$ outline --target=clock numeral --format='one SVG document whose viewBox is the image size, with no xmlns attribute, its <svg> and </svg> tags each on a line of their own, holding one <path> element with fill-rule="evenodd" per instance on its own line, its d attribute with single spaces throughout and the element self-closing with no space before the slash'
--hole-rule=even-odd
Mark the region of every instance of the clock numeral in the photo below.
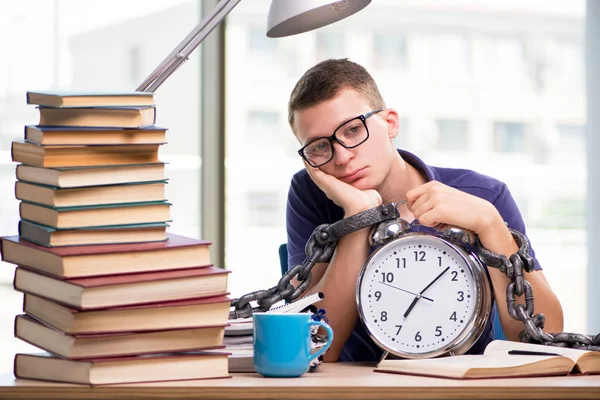
<svg viewBox="0 0 600 400">
<path fill-rule="evenodd" d="M 426 255 L 425 251 L 414 251 L 415 259 L 415 261 L 423 262 L 426 261 L 425 256 Z"/>
<path fill-rule="evenodd" d="M 422 336 L 420 335 L 420 331 L 417 331 L 417 332 L 415 336 L 415 341 L 420 342 L 422 340 Z"/>
<path fill-rule="evenodd" d="M 451 281 L 458 281 L 457 276 L 458 276 L 458 272 L 456 271 L 451 271 L 452 277 Z"/>
<path fill-rule="evenodd" d="M 458 291 L 458 293 L 457 293 L 459 297 L 458 296 L 457 301 L 461 302 L 464 301 L 464 292 L 462 291 Z"/>
<path fill-rule="evenodd" d="M 457 319 L 456 311 L 454 311 L 451 315 L 449 319 L 450 320 L 455 321 L 456 323 Z"/>
<path fill-rule="evenodd" d="M 389 283 L 393 282 L 394 278 L 394 277 L 393 273 L 389 272 L 388 273 L 382 272 L 382 279 L 383 283 Z"/>
<path fill-rule="evenodd" d="M 440 266 L 441 268 L 442 264 L 442 257 L 440 256 L 436 257 L 438 258 L 438 266 Z"/>
<path fill-rule="evenodd" d="M 398 328 L 396 334 L 396 336 L 398 336 L 403 326 L 404 325 L 395 325 L 396 328 Z"/>
<path fill-rule="evenodd" d="M 382 311 L 380 316 L 380 320 L 384 322 L 387 321 L 388 317 L 387 318 L 387 313 L 386 311 Z"/>
<path fill-rule="evenodd" d="M 436 335 L 438 337 L 442 335 L 442 329 L 441 331 L 442 326 L 436 326 L 435 333 L 435 337 Z"/>
<path fill-rule="evenodd" d="M 374 294 L 374 295 L 376 299 L 376 301 L 379 301 L 382 295 L 383 294 L 379 291 L 376 291 Z"/>
<path fill-rule="evenodd" d="M 403 259 L 397 258 L 396 257 L 397 264 L 397 268 L 400 268 L 400 260 L 402 260 L 402 267 L 405 268 L 406 268 L 406 258 L 401 258 Z"/>
</svg>

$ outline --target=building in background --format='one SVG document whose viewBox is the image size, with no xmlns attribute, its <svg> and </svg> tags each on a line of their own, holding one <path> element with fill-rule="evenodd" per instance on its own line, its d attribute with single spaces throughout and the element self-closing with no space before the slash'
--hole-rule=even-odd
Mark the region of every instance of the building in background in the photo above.
<svg viewBox="0 0 600 400">
<path fill-rule="evenodd" d="M 584 147 L 585 101 L 583 50 L 585 17 L 582 2 L 551 3 L 530 1 L 528 10 L 514 2 L 460 0 L 447 5 L 436 1 L 378 0 L 354 17 L 311 33 L 275 40 L 264 35 L 268 0 L 243 1 L 228 17 L 226 32 L 226 131 L 202 134 L 226 134 L 226 267 L 234 271 L 230 281 L 232 295 L 275 285 L 280 275 L 277 246 L 285 241 L 285 205 L 290 178 L 302 165 L 296 151 L 300 147 L 287 126 L 287 99 L 300 74 L 320 60 L 345 56 L 364 65 L 374 75 L 389 106 L 397 109 L 401 117 L 401 131 L 396 146 L 414 152 L 430 164 L 474 169 L 507 182 L 524 215 L 532 241 L 547 276 L 564 305 L 567 330 L 585 331 L 586 234 L 584 225 L 586 168 Z M 67 38 L 65 51 L 69 53 L 70 89 L 135 88 L 198 22 L 198 3 L 193 1 L 154 14 L 125 21 Z M 164 158 L 171 162 L 169 198 L 173 203 L 173 231 L 193 235 L 199 234 L 200 102 L 199 65 L 197 53 L 157 91 L 158 123 L 170 128 Z M 5 150 L 10 137 L 20 138 L 23 124 L 32 122 L 31 110 L 9 114 L 0 108 L 0 151 Z M 1 210 L 17 207 L 3 198 Z M 15 167 L 10 165 L 11 180 Z M 1 222 L 9 221 L 3 213 Z"/>
</svg>

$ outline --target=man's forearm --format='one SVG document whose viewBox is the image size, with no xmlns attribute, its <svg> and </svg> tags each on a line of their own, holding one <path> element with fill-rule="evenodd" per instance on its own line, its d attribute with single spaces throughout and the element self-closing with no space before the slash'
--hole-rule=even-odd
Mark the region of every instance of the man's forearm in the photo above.
<svg viewBox="0 0 600 400">
<path fill-rule="evenodd" d="M 368 256 L 369 250 L 367 239 L 368 229 L 364 229 L 345 236 L 339 240 L 335 253 L 322 279 L 314 286 L 312 291 L 322 291 L 326 297 L 318 304 L 326 310 L 329 323 L 333 330 L 335 335 L 333 343 L 323 359 L 327 362 L 336 362 L 344 345 L 355 326 L 358 317 L 355 296 L 357 280 L 362 267 Z"/>
<path fill-rule="evenodd" d="M 535 271 L 531 273 L 525 273 L 524 277 L 531 285 L 533 290 L 535 306 L 534 313 L 542 313 L 545 317 L 544 332 L 561 332 L 563 328 L 563 316 L 561 304 L 546 281 L 542 271 Z M 508 313 L 506 298 L 506 289 L 510 281 L 502 272 L 494 268 L 488 268 L 494 289 L 494 294 L 504 333 L 509 340 L 519 340 L 519 334 L 524 328 L 524 324 L 512 318 Z M 489 231 L 492 233 L 480 238 L 484 246 L 489 250 L 504 255 L 508 257 L 518 251 L 518 247 L 508 229 L 501 224 L 501 228 Z M 515 299 L 517 304 L 524 304 L 524 295 Z"/>
<path fill-rule="evenodd" d="M 534 314 L 541 313 L 545 315 L 545 325 L 543 330 L 550 333 L 563 331 L 563 317 L 562 308 L 557 298 L 548 285 L 543 275 L 542 271 L 535 271 L 531 273 L 525 273 L 524 278 L 531 284 L 534 296 L 534 303 L 535 305 Z M 498 270 L 490 268 L 490 273 L 495 291 L 495 297 L 504 333 L 509 340 L 519 340 L 519 333 L 525 329 L 524 325 L 521 321 L 517 321 L 508 314 L 506 299 L 506 287 L 510 282 L 508 278 Z M 516 299 L 516 304 L 524 304 L 524 298 L 522 296 Z"/>
</svg>

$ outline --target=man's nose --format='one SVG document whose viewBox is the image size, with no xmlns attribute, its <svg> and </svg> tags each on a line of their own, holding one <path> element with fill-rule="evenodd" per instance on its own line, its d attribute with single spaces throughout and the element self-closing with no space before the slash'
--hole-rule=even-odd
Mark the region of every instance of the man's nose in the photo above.
<svg viewBox="0 0 600 400">
<path fill-rule="evenodd" d="M 337 142 L 333 142 L 334 154 L 334 160 L 333 160 L 336 165 L 342 165 L 346 163 L 355 156 L 352 149 L 348 149 L 343 146 Z"/>
</svg>

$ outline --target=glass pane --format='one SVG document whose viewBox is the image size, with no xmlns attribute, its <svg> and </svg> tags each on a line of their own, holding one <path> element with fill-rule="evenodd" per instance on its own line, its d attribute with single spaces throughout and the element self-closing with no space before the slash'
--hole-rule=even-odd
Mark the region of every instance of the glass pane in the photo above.
<svg viewBox="0 0 600 400">
<path fill-rule="evenodd" d="M 406 37 L 394 33 L 386 34 L 374 33 L 374 68 L 389 69 L 406 68 L 408 56 L 407 51 L 407 41 Z"/>
<path fill-rule="evenodd" d="M 494 123 L 494 149 L 496 152 L 511 153 L 520 153 L 526 151 L 527 138 L 526 135 L 526 127 L 524 123 L 502 122 Z"/>
<path fill-rule="evenodd" d="M 460 120 L 438 119 L 436 123 L 438 131 L 437 150 L 459 151 L 468 151 L 468 122 Z"/>
<path fill-rule="evenodd" d="M 278 212 L 283 222 L 287 193 L 292 175 L 303 166 L 296 152 L 298 146 L 286 122 L 287 104 L 291 90 L 303 72 L 325 57 L 347 57 L 365 66 L 373 75 L 388 106 L 396 109 L 401 117 L 401 129 L 395 145 L 415 153 L 431 165 L 471 169 L 497 178 L 507 183 L 526 220 L 529 236 L 552 287 L 563 303 L 566 331 L 586 332 L 585 280 L 587 259 L 586 234 L 581 218 L 586 198 L 586 166 L 584 153 L 578 145 L 564 145 L 565 141 L 578 142 L 577 134 L 563 126 L 584 127 L 586 123 L 583 59 L 585 1 L 528 3 L 526 15 L 517 1 L 494 0 L 482 2 L 426 2 L 418 8 L 395 0 L 378 0 L 350 18 L 318 30 L 282 39 L 273 39 L 277 44 L 275 55 L 268 63 L 255 67 L 246 47 L 249 28 L 264 28 L 269 1 L 240 2 L 228 20 L 227 31 L 227 241 L 226 256 L 234 293 L 272 287 L 280 276 L 277 247 L 286 240 L 285 225 L 249 227 L 245 215 L 248 211 L 244 201 L 250 192 L 278 192 L 280 205 L 278 209 L 264 207 L 265 213 Z M 262 152 L 246 151 L 247 141 L 242 138 L 247 111 L 258 109 L 280 114 L 277 135 L 288 137 L 295 145 L 276 150 L 268 145 Z M 252 132 L 253 141 L 259 142 L 271 132 Z M 569 265 L 569 280 L 564 279 L 564 265 Z"/>
<path fill-rule="evenodd" d="M 134 90 L 192 29 L 200 21 L 200 3 L 196 0 L 132 0 L 126 1 L 23 0 L 0 2 L 0 54 L 4 55 L 0 60 L 0 191 L 5 194 L 14 193 L 15 165 L 11 162 L 10 141 L 23 139 L 23 125 L 37 123 L 38 111 L 25 103 L 25 91 L 30 90 L 48 90 L 52 89 L 89 91 Z M 197 52 L 188 62 L 165 82 L 156 92 L 157 114 L 157 125 L 168 128 L 167 139 L 169 143 L 160 149 L 160 159 L 168 163 L 166 173 L 169 180 L 166 197 L 172 203 L 170 231 L 178 234 L 199 237 L 200 233 L 200 122 L 199 57 Z M 14 332 L 5 325 L 22 308 L 22 295 L 12 290 L 13 265 L 3 264 L 0 269 L 0 296 L 3 300 L 0 335 L 0 371 L 10 370 L 12 362 L 8 353 L 28 350 L 28 344 L 12 338 Z M 0 232 L 4 235 L 17 234 L 18 202 L 9 195 L 0 198 Z"/>
</svg>

